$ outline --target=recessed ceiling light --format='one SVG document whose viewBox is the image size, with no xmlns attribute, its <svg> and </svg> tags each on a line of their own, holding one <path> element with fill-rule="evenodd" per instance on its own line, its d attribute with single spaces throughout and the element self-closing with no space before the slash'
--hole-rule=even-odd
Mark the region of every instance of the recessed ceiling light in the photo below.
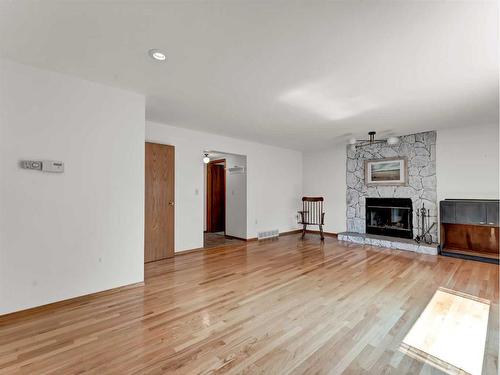
<svg viewBox="0 0 500 375">
<path fill-rule="evenodd" d="M 166 56 L 164 53 L 157 49 L 150 49 L 148 53 L 149 53 L 150 57 L 158 61 L 162 61 L 166 60 Z"/>
</svg>

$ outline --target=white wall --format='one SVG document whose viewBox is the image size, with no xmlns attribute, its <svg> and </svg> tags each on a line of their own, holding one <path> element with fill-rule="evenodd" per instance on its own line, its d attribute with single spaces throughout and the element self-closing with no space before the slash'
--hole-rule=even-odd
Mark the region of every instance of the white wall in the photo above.
<svg viewBox="0 0 500 375">
<path fill-rule="evenodd" d="M 4 60 L 0 61 L 0 314 L 11 312 L 133 283 L 143 281 L 144 169 L 144 96 L 77 79 L 69 76 L 36 69 Z M 45 159 L 62 160 L 65 164 L 65 173 L 52 174 L 20 169 L 17 162 L 22 159 Z"/>
<path fill-rule="evenodd" d="M 438 201 L 448 198 L 472 198 L 499 199 L 499 131 L 498 124 L 483 126 L 472 126 L 465 128 L 438 130 L 436 147 L 437 191 Z"/>
<path fill-rule="evenodd" d="M 437 191 L 438 201 L 447 198 L 472 198 L 499 199 L 499 133 L 498 124 L 484 126 L 473 126 L 466 128 L 443 129 L 437 131 L 436 157 L 437 183 Z M 305 195 L 315 195 L 324 196 L 326 201 L 325 231 L 337 233 L 346 230 L 346 146 L 342 144 L 337 144 L 326 150 L 309 152 L 305 152 L 303 164 L 304 172 L 303 188 Z"/>
<path fill-rule="evenodd" d="M 346 148 L 345 144 L 336 144 L 329 149 L 325 150 L 304 153 L 303 164 L 304 171 L 303 176 L 303 188 L 305 196 L 323 196 L 325 199 L 324 205 L 325 215 L 325 222 L 324 231 L 332 233 L 338 233 L 346 230 Z"/>
<path fill-rule="evenodd" d="M 202 247 L 203 241 L 203 166 L 202 159 L 204 150 L 221 150 L 230 153 L 247 155 L 247 238 L 257 237 L 257 231 L 276 228 L 282 232 L 297 229 L 295 216 L 302 193 L 302 156 L 301 152 L 261 144 L 185 129 L 147 121 L 146 126 L 146 141 L 175 145 L 175 164 L 175 191 L 176 195 L 175 226 L 175 250 L 180 251 Z"/>
</svg>

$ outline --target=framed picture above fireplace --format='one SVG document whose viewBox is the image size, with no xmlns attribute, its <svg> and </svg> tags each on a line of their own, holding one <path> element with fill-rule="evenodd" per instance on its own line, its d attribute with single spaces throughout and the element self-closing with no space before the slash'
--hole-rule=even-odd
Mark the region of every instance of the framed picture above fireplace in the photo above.
<svg viewBox="0 0 500 375">
<path fill-rule="evenodd" d="M 365 160 L 365 183 L 367 186 L 394 185 L 402 186 L 407 185 L 408 179 L 407 157 L 396 157 L 394 158 L 389 158 L 370 160 Z"/>
</svg>

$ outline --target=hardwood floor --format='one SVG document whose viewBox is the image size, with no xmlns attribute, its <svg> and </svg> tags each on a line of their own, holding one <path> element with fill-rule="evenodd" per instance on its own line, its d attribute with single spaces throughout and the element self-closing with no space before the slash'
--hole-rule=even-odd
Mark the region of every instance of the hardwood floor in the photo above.
<svg viewBox="0 0 500 375">
<path fill-rule="evenodd" d="M 207 231 L 204 235 L 204 249 L 226 246 L 227 245 L 238 245 L 245 241 L 239 239 L 227 237 L 224 234 L 224 232 L 218 233 L 209 233 Z"/>
<path fill-rule="evenodd" d="M 420 374 L 441 373 L 429 365 L 402 353 L 399 349 L 402 341 L 439 287 L 466 293 L 491 301 L 483 374 L 496 374 L 498 363 L 498 266 L 453 258 L 431 256 L 338 242 L 327 236 L 323 245 L 316 236 L 308 236 L 302 242 L 297 234 L 266 242 L 250 242 L 181 255 L 174 258 L 147 264 L 145 286 L 102 293 L 32 313 L 0 317 L 0 374 L 72 374 L 86 372 L 94 374 L 225 373 L 311 374 L 326 373 L 377 374 L 381 373 Z"/>
</svg>

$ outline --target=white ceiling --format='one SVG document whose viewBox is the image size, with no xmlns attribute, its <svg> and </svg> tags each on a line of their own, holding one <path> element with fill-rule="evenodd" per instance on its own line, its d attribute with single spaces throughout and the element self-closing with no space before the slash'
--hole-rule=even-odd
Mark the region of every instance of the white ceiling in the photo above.
<svg viewBox="0 0 500 375">
<path fill-rule="evenodd" d="M 394 2 L 362 1 L 340 2 L 229 1 L 195 2 L 14 2 L 0 1 L 0 56 L 25 63 L 144 93 L 147 101 L 146 118 L 154 121 L 298 149 L 322 147 L 374 129 L 383 135 L 498 122 L 498 15 L 495 2 Z M 153 62 L 146 53 L 151 48 L 163 49 L 167 55 L 166 63 Z"/>
</svg>

